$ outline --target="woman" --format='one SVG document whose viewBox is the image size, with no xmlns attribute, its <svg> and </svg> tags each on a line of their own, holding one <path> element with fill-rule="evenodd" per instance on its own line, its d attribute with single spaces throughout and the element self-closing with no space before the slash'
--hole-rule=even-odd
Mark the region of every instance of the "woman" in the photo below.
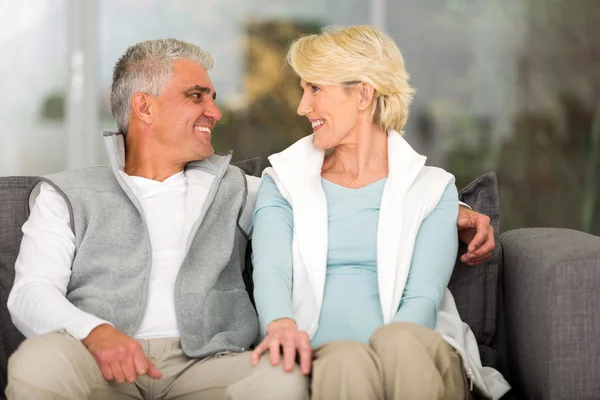
<svg viewBox="0 0 600 400">
<path fill-rule="evenodd" d="M 253 255 L 256 306 L 265 338 L 252 353 L 254 362 L 268 349 L 273 364 L 278 364 L 282 348 L 285 370 L 292 370 L 297 353 L 302 373 L 312 372 L 313 399 L 458 399 L 470 397 L 470 383 L 474 383 L 485 396 L 497 399 L 510 388 L 498 372 L 487 369 L 484 377 L 473 333 L 465 332 L 451 295 L 446 289 L 456 259 L 458 198 L 453 176 L 438 168 L 424 166 L 425 158 L 415 152 L 401 136 L 413 93 L 400 51 L 391 39 L 373 28 L 364 26 L 329 31 L 299 39 L 289 48 L 288 61 L 300 77 L 303 95 L 297 112 L 309 119 L 315 132 L 282 152 L 268 157 L 273 167 L 264 171 L 254 216 Z"/>
</svg>

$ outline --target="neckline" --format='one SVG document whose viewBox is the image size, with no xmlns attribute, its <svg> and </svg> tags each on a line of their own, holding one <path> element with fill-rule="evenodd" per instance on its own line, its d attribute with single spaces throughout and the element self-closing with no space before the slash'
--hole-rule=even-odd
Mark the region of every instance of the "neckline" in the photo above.
<svg viewBox="0 0 600 400">
<path fill-rule="evenodd" d="M 159 181 L 139 176 L 131 176 L 124 173 L 126 175 L 134 181 L 138 183 L 143 182 L 152 185 L 161 185 L 165 184 L 181 182 L 185 176 L 185 171 L 180 171 L 170 176 L 161 182 Z"/>
<path fill-rule="evenodd" d="M 352 188 L 343 186 L 330 181 L 323 177 L 321 177 L 322 181 L 323 181 L 332 186 L 347 190 L 353 191 L 357 191 L 372 187 L 386 181 L 388 177 L 384 177 L 367 185 L 357 188 Z"/>
</svg>

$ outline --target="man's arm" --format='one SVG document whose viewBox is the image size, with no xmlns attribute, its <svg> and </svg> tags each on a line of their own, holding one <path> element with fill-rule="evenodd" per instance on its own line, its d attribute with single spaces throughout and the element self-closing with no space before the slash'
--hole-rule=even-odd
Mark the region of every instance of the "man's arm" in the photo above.
<svg viewBox="0 0 600 400">
<path fill-rule="evenodd" d="M 59 329 L 64 329 L 77 339 L 83 339 L 97 326 L 109 323 L 77 308 L 65 298 L 71 273 L 71 267 L 75 251 L 74 235 L 70 228 L 70 223 L 68 209 L 64 199 L 48 184 L 43 183 L 29 218 L 23 226 L 23 237 L 19 254 L 15 266 L 15 282 L 9 296 L 7 305 L 14 324 L 26 337 L 44 334 Z"/>
<path fill-rule="evenodd" d="M 120 383 L 126 381 L 133 382 L 138 375 L 147 375 L 156 379 L 162 375 L 146 357 L 139 343 L 132 338 L 119 331 L 108 322 L 75 307 L 66 297 L 75 251 L 74 235 L 70 228 L 70 220 L 67 206 L 63 198 L 49 185 L 43 183 L 29 218 L 22 228 L 24 234 L 15 267 L 15 283 L 10 293 L 7 305 L 14 324 L 26 337 L 44 334 L 59 329 L 63 329 L 83 343 L 95 359 L 107 381 L 114 380 Z"/>
<path fill-rule="evenodd" d="M 457 219 L 458 233 L 459 240 L 463 243 L 468 246 L 468 251 L 461 256 L 461 261 L 469 265 L 476 265 L 482 263 L 490 258 L 495 247 L 494 229 L 490 224 L 490 217 L 476 212 L 468 208 L 461 204 L 459 208 L 459 214 Z"/>
</svg>

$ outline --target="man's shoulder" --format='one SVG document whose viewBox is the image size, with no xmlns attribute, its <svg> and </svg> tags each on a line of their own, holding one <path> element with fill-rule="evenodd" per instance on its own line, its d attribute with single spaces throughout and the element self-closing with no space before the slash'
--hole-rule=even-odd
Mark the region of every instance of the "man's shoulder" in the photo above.
<svg viewBox="0 0 600 400">
<path fill-rule="evenodd" d="M 107 166 L 97 166 L 87 168 L 62 171 L 42 177 L 42 181 L 50 182 L 64 190 L 68 189 L 87 188 L 91 189 L 109 186 L 114 186 L 117 182 L 111 168 Z"/>
<path fill-rule="evenodd" d="M 113 175 L 113 174 L 109 166 L 96 166 L 92 167 L 84 168 L 80 169 L 66 170 L 44 176 L 45 179 L 67 179 L 71 178 L 75 179 L 80 178 L 85 178 L 100 177 L 104 176 Z"/>
</svg>

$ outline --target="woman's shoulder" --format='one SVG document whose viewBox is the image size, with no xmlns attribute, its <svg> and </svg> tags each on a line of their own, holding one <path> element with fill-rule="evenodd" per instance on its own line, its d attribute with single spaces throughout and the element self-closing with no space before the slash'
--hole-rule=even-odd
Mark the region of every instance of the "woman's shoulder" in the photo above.
<svg viewBox="0 0 600 400">
<path fill-rule="evenodd" d="M 261 179 L 259 188 L 259 192 L 268 193 L 275 193 L 279 194 L 279 189 L 278 191 L 277 185 L 274 179 L 271 175 L 265 174 L 264 174 Z"/>
<path fill-rule="evenodd" d="M 440 201 L 453 199 L 458 201 L 458 195 L 455 183 L 455 179 L 453 175 L 441 168 L 435 167 L 424 166 L 420 171 L 408 191 L 407 196 L 407 200 L 420 204 L 428 204 L 432 211 Z"/>
<path fill-rule="evenodd" d="M 443 191 L 450 184 L 455 185 L 455 179 L 453 175 L 443 169 L 438 167 L 424 166 L 420 170 L 411 186 L 411 190 L 418 190 L 428 192 L 433 188 L 438 188 Z"/>
</svg>

